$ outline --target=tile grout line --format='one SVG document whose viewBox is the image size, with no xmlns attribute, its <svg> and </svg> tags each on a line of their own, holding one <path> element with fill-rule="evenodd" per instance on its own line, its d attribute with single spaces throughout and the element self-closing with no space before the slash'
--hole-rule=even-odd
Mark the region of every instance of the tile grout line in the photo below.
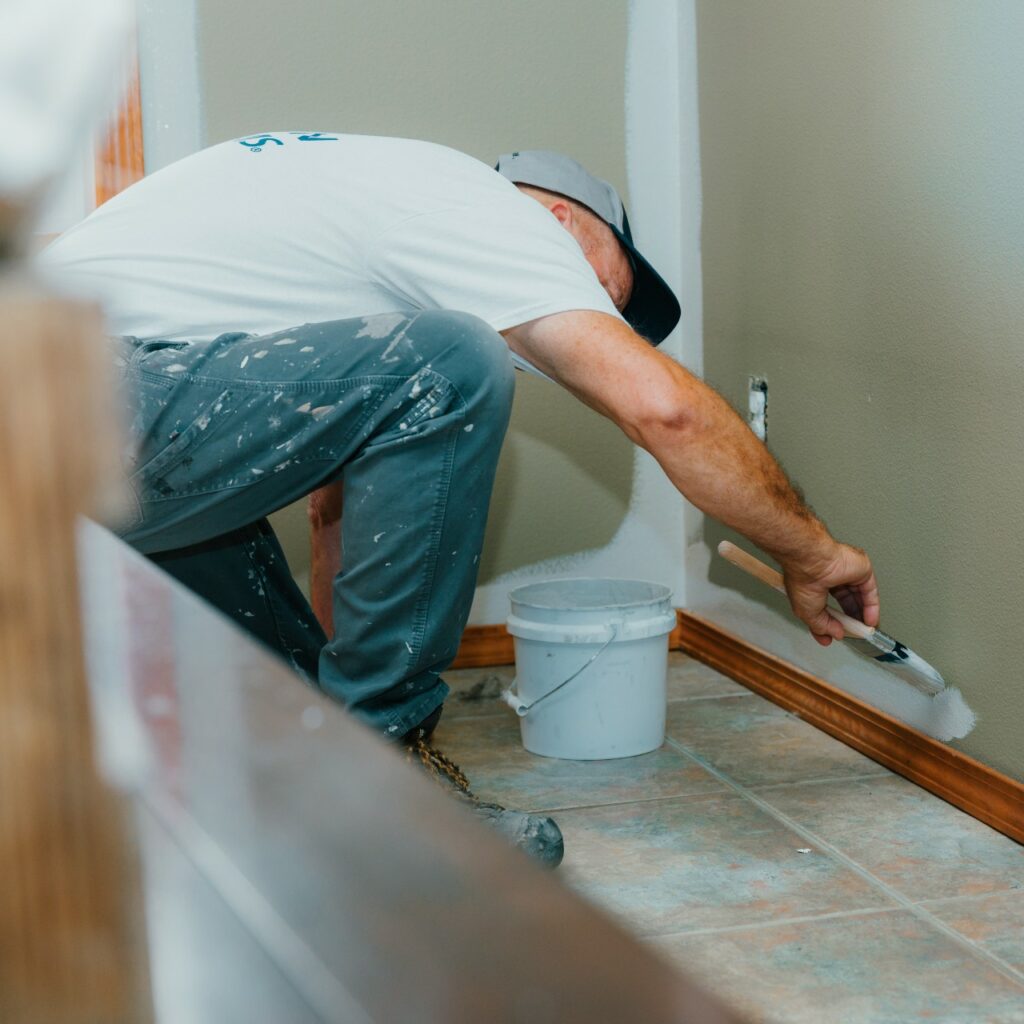
<svg viewBox="0 0 1024 1024">
<path fill-rule="evenodd" d="M 462 715 L 449 713 L 444 716 L 444 722 L 452 724 L 463 722 L 504 717 L 508 716 L 508 709 L 502 706 L 492 710 L 486 711 L 479 714 L 466 714 Z M 751 691 L 743 693 L 711 694 L 683 697 L 674 697 L 666 699 L 669 706 L 674 704 L 698 701 L 723 700 L 746 698 L 758 695 Z"/>
<path fill-rule="evenodd" d="M 1024 987 L 1024 972 L 1020 971 L 949 926 L 876 876 L 816 833 L 799 824 L 676 740 L 668 738 L 668 743 L 781 824 L 824 849 L 835 860 L 841 863 L 927 925 L 943 934 L 987 963 L 1001 975 Z"/>
<path fill-rule="evenodd" d="M 686 793 L 679 793 L 647 798 L 618 800 L 602 803 L 553 806 L 536 806 L 527 808 L 528 813 L 535 814 L 542 813 L 547 814 L 580 811 L 595 810 L 641 804 L 650 804 L 675 800 L 684 801 L 694 801 L 721 797 L 730 795 L 726 789 L 717 788 L 709 791 Z"/>
<path fill-rule="evenodd" d="M 528 806 L 524 809 L 529 813 L 557 813 L 596 809 L 679 800 L 693 800 L 730 795 L 727 789 L 718 788 L 708 791 L 683 792 L 647 798 L 616 800 L 596 803 Z M 830 778 L 824 777 L 785 783 L 779 783 L 765 788 L 771 791 L 804 785 L 816 784 L 821 785 L 885 778 L 893 774 L 887 771 L 882 773 Z"/>
<path fill-rule="evenodd" d="M 960 902 L 983 899 L 997 896 L 1018 899 L 1024 899 L 1024 887 L 1003 891 L 994 891 L 985 893 L 948 897 L 936 897 L 918 901 L 916 905 L 935 904 L 954 904 Z"/>
<path fill-rule="evenodd" d="M 885 768 L 878 771 L 862 773 L 845 776 L 823 777 L 818 777 L 754 786 L 745 787 L 751 792 L 772 792 L 777 790 L 803 786 L 879 779 L 892 777 L 894 773 Z"/>
<path fill-rule="evenodd" d="M 811 915 L 742 924 L 697 929 L 690 931 L 678 931 L 666 933 L 643 933 L 643 937 L 648 940 L 686 938 L 754 930 L 766 930 L 774 927 L 875 915 L 903 912 L 901 907 L 878 907 L 834 912 L 817 915 Z"/>
<path fill-rule="evenodd" d="M 506 715 L 503 710 L 499 709 L 492 712 L 488 712 L 477 714 L 455 715 L 444 715 L 443 720 L 444 726 L 453 725 L 465 722 L 487 721 L 499 718 L 504 718 Z M 439 725 L 439 729 L 444 727 Z"/>
<path fill-rule="evenodd" d="M 705 694 L 693 696 L 669 698 L 667 700 L 668 705 L 679 703 L 698 701 L 719 700 L 745 699 L 749 697 L 758 696 L 751 691 L 742 693 Z"/>
</svg>

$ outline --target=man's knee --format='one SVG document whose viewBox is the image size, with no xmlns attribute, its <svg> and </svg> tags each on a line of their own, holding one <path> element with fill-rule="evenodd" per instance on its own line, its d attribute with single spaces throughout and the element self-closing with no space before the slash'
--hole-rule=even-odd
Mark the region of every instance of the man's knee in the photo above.
<svg viewBox="0 0 1024 1024">
<path fill-rule="evenodd" d="M 510 411 L 514 386 L 514 371 L 508 346 L 503 337 L 482 319 L 472 314 L 456 311 L 432 310 L 420 313 L 409 329 L 414 347 L 420 348 L 418 343 L 422 338 L 430 352 L 428 359 L 430 368 L 451 381 L 469 405 L 485 404 L 496 410 Z"/>
</svg>

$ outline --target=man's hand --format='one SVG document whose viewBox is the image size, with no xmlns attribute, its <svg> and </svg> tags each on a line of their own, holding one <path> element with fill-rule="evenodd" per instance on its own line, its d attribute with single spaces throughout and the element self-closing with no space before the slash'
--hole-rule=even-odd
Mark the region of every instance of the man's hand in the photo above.
<svg viewBox="0 0 1024 1024">
<path fill-rule="evenodd" d="M 830 592 L 847 614 L 864 622 L 870 626 L 877 626 L 879 619 L 879 600 L 877 584 L 870 560 L 860 549 L 836 543 L 833 558 L 802 565 L 792 563 L 783 566 L 786 589 L 793 611 L 808 627 L 817 642 L 826 647 L 835 639 L 842 639 L 845 633 L 842 625 L 827 612 L 826 603 Z"/>
</svg>

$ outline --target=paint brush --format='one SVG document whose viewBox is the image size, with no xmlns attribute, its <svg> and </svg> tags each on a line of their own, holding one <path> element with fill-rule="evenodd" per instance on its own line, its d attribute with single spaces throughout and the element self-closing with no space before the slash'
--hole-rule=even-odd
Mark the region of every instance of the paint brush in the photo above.
<svg viewBox="0 0 1024 1024">
<path fill-rule="evenodd" d="M 873 660 L 900 677 L 925 694 L 932 696 L 944 690 L 946 685 L 944 679 L 936 669 L 904 644 L 878 629 L 871 627 L 830 605 L 828 612 L 842 624 L 846 632 L 845 643 L 859 654 Z M 718 553 L 732 564 L 782 593 L 786 594 L 782 574 L 727 540 L 718 545 Z"/>
</svg>

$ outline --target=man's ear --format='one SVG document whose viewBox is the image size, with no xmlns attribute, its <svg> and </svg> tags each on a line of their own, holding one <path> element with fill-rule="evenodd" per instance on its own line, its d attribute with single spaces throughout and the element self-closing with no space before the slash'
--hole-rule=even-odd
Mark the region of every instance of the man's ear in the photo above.
<svg viewBox="0 0 1024 1024">
<path fill-rule="evenodd" d="M 565 200 L 557 199 L 547 207 L 565 229 L 572 231 L 574 223 L 574 212 L 570 203 Z"/>
</svg>

